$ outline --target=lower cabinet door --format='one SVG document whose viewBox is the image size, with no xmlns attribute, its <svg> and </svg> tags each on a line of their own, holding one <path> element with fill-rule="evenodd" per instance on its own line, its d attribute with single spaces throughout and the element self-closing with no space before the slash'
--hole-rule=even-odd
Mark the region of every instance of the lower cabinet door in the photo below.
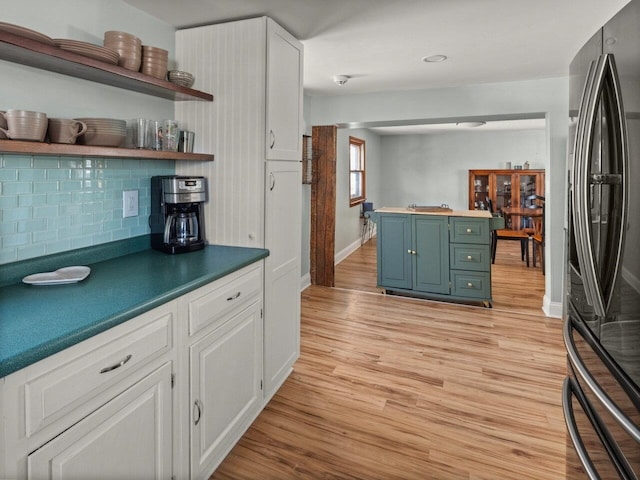
<svg viewBox="0 0 640 480">
<path fill-rule="evenodd" d="M 450 294 L 449 279 L 449 244 L 448 217 L 442 216 L 413 215 L 413 235 L 414 239 L 413 268 L 413 289 L 417 291 L 442 294 Z"/>
<path fill-rule="evenodd" d="M 383 214 L 378 214 L 377 221 L 377 282 L 380 287 L 411 289 L 413 284 L 412 275 L 412 223 L 410 215 L 398 214 Z"/>
<path fill-rule="evenodd" d="M 261 302 L 256 302 L 193 344 L 190 349 L 191 377 L 191 430 L 191 479 L 206 479 L 223 459 L 247 428 L 261 406 L 262 358 L 262 335 Z"/>
<path fill-rule="evenodd" d="M 63 480 L 119 479 L 141 480 L 154 479 L 170 479 L 172 475 L 172 422 L 171 363 L 168 362 L 43 446 L 29 455 L 27 464 L 28 478 L 32 480 L 50 479 Z"/>
</svg>

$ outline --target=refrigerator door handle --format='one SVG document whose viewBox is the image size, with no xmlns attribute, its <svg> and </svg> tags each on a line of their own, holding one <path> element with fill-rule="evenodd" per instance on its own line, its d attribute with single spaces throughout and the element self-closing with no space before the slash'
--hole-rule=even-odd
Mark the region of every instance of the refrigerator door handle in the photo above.
<svg viewBox="0 0 640 480">
<path fill-rule="evenodd" d="M 605 408 L 617 422 L 636 442 L 640 442 L 640 430 L 617 406 L 602 389 L 592 376 L 582 361 L 574 343 L 572 336 L 572 321 L 570 317 L 565 320 L 563 327 L 563 337 L 568 357 L 574 369 Z"/>
<path fill-rule="evenodd" d="M 585 446 L 578 432 L 576 425 L 575 417 L 572 406 L 572 401 L 573 389 L 570 378 L 565 378 L 562 388 L 562 406 L 568 433 L 571 441 L 575 449 L 581 464 L 590 480 L 601 480 L 600 476 L 596 470 L 594 465 L 586 450 Z"/>
<path fill-rule="evenodd" d="M 613 54 L 604 54 L 599 57 L 594 67 L 590 68 L 580 111 L 576 136 L 575 162 L 573 170 L 572 189 L 574 210 L 573 217 L 576 233 L 576 249 L 587 300 L 593 306 L 595 315 L 605 317 L 612 297 L 614 284 L 619 271 L 624 239 L 624 229 L 627 213 L 627 137 L 620 85 Z M 613 263 L 602 268 L 611 269 L 608 281 L 609 291 L 605 292 L 603 286 L 599 280 L 594 255 L 595 250 L 591 233 L 591 203 L 594 184 L 621 185 L 620 206 L 620 221 L 616 226 L 619 231 L 610 237 L 619 239 L 617 245 L 606 245 L 607 249 L 613 248 Z M 590 169 L 593 143 L 595 134 L 594 129 L 605 85 L 609 85 L 611 89 L 615 118 L 609 118 L 610 130 L 619 137 L 611 143 L 620 147 L 617 153 L 620 157 L 618 162 L 614 159 L 614 163 L 620 165 L 620 173 L 591 174 Z"/>
</svg>

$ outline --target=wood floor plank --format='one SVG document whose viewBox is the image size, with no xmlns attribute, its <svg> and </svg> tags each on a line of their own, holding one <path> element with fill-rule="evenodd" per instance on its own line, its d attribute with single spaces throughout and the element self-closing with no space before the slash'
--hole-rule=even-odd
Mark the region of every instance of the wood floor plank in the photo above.
<svg viewBox="0 0 640 480">
<path fill-rule="evenodd" d="M 565 431 L 559 396 L 566 363 L 559 320 L 544 317 L 538 307 L 529 309 L 533 314 L 434 302 L 335 288 L 311 286 L 302 293 L 301 354 L 290 377 L 211 478 L 216 479 L 314 479 L 561 480 L 565 475 Z"/>
</svg>

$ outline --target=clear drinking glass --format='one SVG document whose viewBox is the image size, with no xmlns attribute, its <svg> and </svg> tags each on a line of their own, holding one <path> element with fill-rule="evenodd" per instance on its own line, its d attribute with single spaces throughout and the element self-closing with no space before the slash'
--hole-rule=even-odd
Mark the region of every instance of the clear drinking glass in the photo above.
<svg viewBox="0 0 640 480">
<path fill-rule="evenodd" d="M 167 151 L 177 151 L 178 147 L 179 137 L 179 133 L 178 124 L 176 120 L 166 120 L 163 122 L 162 135 L 162 150 Z"/>
</svg>

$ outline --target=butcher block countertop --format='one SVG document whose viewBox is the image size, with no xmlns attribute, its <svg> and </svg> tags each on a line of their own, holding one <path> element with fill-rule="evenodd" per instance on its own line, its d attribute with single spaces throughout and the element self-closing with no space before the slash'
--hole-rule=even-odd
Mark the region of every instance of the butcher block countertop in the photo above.
<svg viewBox="0 0 640 480">
<path fill-rule="evenodd" d="M 482 218 L 493 218 L 490 212 L 486 210 L 454 210 L 436 207 L 416 207 L 416 209 L 404 207 L 383 207 L 375 210 L 376 213 L 390 213 L 409 214 L 451 216 L 459 217 Z"/>
<path fill-rule="evenodd" d="M 210 245 L 201 250 L 173 255 L 150 249 L 148 235 L 131 239 L 13 263 L 0 266 L 0 378 L 71 346 L 268 256 L 268 249 Z M 54 271 L 64 266 L 89 266 L 91 271 L 88 277 L 77 283 L 57 285 L 32 285 L 23 283 L 22 278 L 29 274 Z"/>
</svg>

